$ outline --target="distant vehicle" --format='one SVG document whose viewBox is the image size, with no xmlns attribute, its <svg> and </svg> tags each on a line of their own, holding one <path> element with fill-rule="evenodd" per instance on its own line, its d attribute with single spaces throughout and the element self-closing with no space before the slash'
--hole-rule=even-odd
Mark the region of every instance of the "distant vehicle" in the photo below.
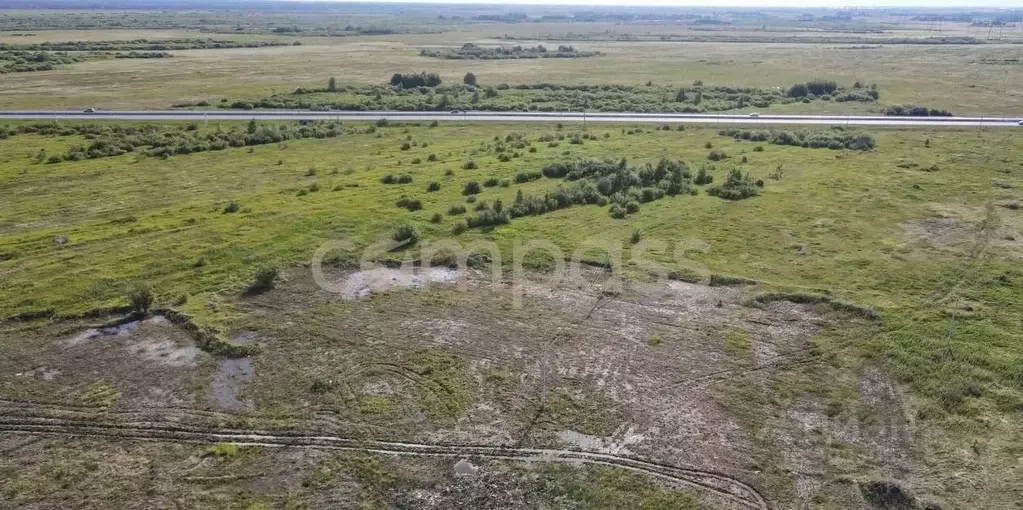
<svg viewBox="0 0 1023 510">
<path fill-rule="evenodd" d="M 760 114 L 755 112 L 754 113 L 750 113 L 749 116 L 751 118 L 759 118 L 760 116 Z"/>
<path fill-rule="evenodd" d="M 449 113 L 451 114 L 458 114 L 462 113 L 462 112 L 458 110 L 454 110 Z"/>
<path fill-rule="evenodd" d="M 1023 126 L 1023 120 L 1021 120 L 1016 123 L 1020 126 Z"/>
<path fill-rule="evenodd" d="M 96 109 L 94 108 L 87 108 L 83 110 L 83 113 L 96 113 Z"/>
</svg>

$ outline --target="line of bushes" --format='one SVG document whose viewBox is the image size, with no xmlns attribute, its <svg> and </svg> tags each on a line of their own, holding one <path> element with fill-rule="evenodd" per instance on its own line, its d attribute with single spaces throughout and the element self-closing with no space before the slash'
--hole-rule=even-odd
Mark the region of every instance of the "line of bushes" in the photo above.
<svg viewBox="0 0 1023 510">
<path fill-rule="evenodd" d="M 53 154 L 47 158 L 42 151 L 36 158 L 40 162 L 55 163 L 116 156 L 131 152 L 140 152 L 148 156 L 165 158 L 172 155 L 268 144 L 306 138 L 332 138 L 342 135 L 342 126 L 332 123 L 261 125 L 251 121 L 245 131 L 233 126 L 225 131 L 219 127 L 213 130 L 201 131 L 193 124 L 176 129 L 150 124 L 132 126 L 84 124 L 27 124 L 18 126 L 13 129 L 0 129 L 0 139 L 16 134 L 37 134 L 53 136 L 83 136 L 91 141 L 86 145 L 75 145 L 62 155 Z"/>
<path fill-rule="evenodd" d="M 480 111 L 525 111 L 548 112 L 573 110 L 662 113 L 694 113 L 729 110 L 748 107 L 766 108 L 776 104 L 811 101 L 815 99 L 874 101 L 869 88 L 852 89 L 838 88 L 830 95 L 794 97 L 782 90 L 735 87 L 694 85 L 690 86 L 568 85 L 545 83 L 477 87 L 473 85 L 442 86 L 437 82 L 428 80 L 424 74 L 411 75 L 395 74 L 390 85 L 370 86 L 329 86 L 323 89 L 297 89 L 292 93 L 280 93 L 255 101 L 222 101 L 219 106 L 223 108 L 247 108 L 376 111 L 380 110 L 403 111 L 442 111 L 454 109 Z M 471 81 L 478 79 L 473 74 Z"/>
<path fill-rule="evenodd" d="M 499 200 L 492 204 L 482 202 L 476 205 L 477 214 L 467 220 L 465 224 L 468 228 L 489 227 L 503 224 L 515 218 L 526 216 L 536 216 L 578 205 L 610 206 L 609 213 L 613 218 L 623 218 L 638 211 L 641 203 L 651 202 L 669 196 L 684 194 L 695 194 L 691 174 L 684 162 L 663 159 L 655 165 L 647 164 L 641 167 L 630 167 L 624 159 L 618 161 L 610 160 L 585 160 L 550 164 L 539 174 L 554 179 L 564 179 L 573 183 L 569 186 L 560 186 L 542 195 L 524 195 L 520 189 L 513 204 L 506 208 Z M 457 214 L 465 209 L 459 206 L 458 211 L 449 210 L 449 214 Z M 530 174 L 524 174 L 525 182 L 531 179 Z"/>
<path fill-rule="evenodd" d="M 875 140 L 871 135 L 854 131 L 848 131 L 839 125 L 827 131 L 806 130 L 794 131 L 744 129 L 730 128 L 719 131 L 720 136 L 728 136 L 738 140 L 758 142 L 766 142 L 779 145 L 787 145 L 808 148 L 826 148 L 835 149 L 872 150 L 875 145 Z"/>
<path fill-rule="evenodd" d="M 947 110 L 930 108 L 910 105 L 894 105 L 883 109 L 884 115 L 891 116 L 900 116 L 941 117 L 949 117 L 954 115 Z"/>
<path fill-rule="evenodd" d="M 425 49 L 420 50 L 420 56 L 438 58 L 458 60 L 491 60 L 514 59 L 561 58 L 586 58 L 600 55 L 600 51 L 580 51 L 570 45 L 561 45 L 555 50 L 548 50 L 544 45 L 538 45 L 534 47 L 524 47 L 520 45 L 496 47 L 485 47 L 470 43 L 466 43 L 459 48 Z"/>
</svg>

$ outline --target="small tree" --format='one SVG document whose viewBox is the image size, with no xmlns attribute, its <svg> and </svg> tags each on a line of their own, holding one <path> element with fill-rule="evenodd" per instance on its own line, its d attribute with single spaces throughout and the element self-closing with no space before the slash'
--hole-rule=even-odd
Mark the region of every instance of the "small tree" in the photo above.
<svg viewBox="0 0 1023 510">
<path fill-rule="evenodd" d="M 257 129 L 257 125 L 255 119 L 256 118 L 252 118 L 248 124 L 247 129 L 247 133 L 249 134 L 253 134 L 255 133 Z"/>
<path fill-rule="evenodd" d="M 470 72 L 464 76 L 463 80 L 463 84 L 475 87 L 477 84 L 477 79 L 474 73 Z"/>
<path fill-rule="evenodd" d="M 334 77 L 330 77 L 328 81 L 327 90 L 329 92 L 336 92 L 337 88 L 336 83 L 336 81 Z"/>
<path fill-rule="evenodd" d="M 152 306 L 155 300 L 152 290 L 147 284 L 140 283 L 135 285 L 129 290 L 128 299 L 134 312 L 142 314 L 147 314 Z"/>
</svg>

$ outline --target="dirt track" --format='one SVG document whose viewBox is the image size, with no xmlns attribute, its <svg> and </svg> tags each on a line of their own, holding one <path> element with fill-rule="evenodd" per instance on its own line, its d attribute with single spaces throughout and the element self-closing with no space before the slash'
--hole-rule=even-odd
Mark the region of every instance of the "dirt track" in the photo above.
<svg viewBox="0 0 1023 510">
<path fill-rule="evenodd" d="M 253 446 L 357 451 L 380 454 L 460 458 L 471 457 L 493 459 L 603 465 L 622 468 L 698 489 L 746 508 L 765 510 L 770 508 L 763 496 L 754 488 L 738 480 L 717 472 L 668 465 L 638 458 L 574 450 L 507 447 L 464 444 L 429 444 L 355 439 L 320 435 L 293 430 L 263 431 L 226 428 L 217 426 L 193 425 L 155 416 L 151 411 L 107 413 L 94 409 L 0 398 L 0 432 L 13 434 L 101 437 L 205 444 L 226 442 Z M 184 409 L 167 409 L 179 418 L 191 413 Z"/>
</svg>

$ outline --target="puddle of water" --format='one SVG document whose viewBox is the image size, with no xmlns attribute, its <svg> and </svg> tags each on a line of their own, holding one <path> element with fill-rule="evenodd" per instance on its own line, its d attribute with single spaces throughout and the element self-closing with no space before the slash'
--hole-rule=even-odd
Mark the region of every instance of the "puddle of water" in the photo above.
<svg viewBox="0 0 1023 510">
<path fill-rule="evenodd" d="M 172 323 L 165 317 L 161 315 L 156 315 L 145 321 L 147 324 L 160 325 L 168 325 Z"/>
<path fill-rule="evenodd" d="M 479 467 L 473 464 L 466 459 L 460 459 L 454 466 L 454 471 L 456 476 L 472 476 L 476 475 L 479 470 Z"/>
<path fill-rule="evenodd" d="M 261 337 L 258 333 L 250 331 L 245 331 L 234 335 L 231 339 L 231 341 L 237 344 L 244 345 L 251 344 L 259 341 Z"/>
<path fill-rule="evenodd" d="M 373 270 L 355 272 L 346 277 L 342 289 L 342 298 L 348 300 L 354 300 L 366 298 L 375 293 L 387 292 L 395 288 L 402 289 L 420 289 L 427 283 L 452 283 L 458 280 L 458 271 L 447 268 L 437 268 L 417 269 L 409 273 L 403 273 L 400 269 L 383 268 L 371 269 Z"/>
<path fill-rule="evenodd" d="M 104 337 L 118 337 L 127 336 L 139 327 L 142 321 L 131 321 L 120 325 L 97 329 L 93 328 L 88 329 L 66 341 L 67 346 L 74 346 L 83 344 L 95 338 Z"/>
<path fill-rule="evenodd" d="M 228 411 L 248 411 L 252 406 L 241 400 L 240 393 L 253 378 L 254 372 L 250 358 L 240 358 L 238 359 L 227 359 L 222 361 L 210 384 L 209 399 L 215 406 Z"/>
</svg>

